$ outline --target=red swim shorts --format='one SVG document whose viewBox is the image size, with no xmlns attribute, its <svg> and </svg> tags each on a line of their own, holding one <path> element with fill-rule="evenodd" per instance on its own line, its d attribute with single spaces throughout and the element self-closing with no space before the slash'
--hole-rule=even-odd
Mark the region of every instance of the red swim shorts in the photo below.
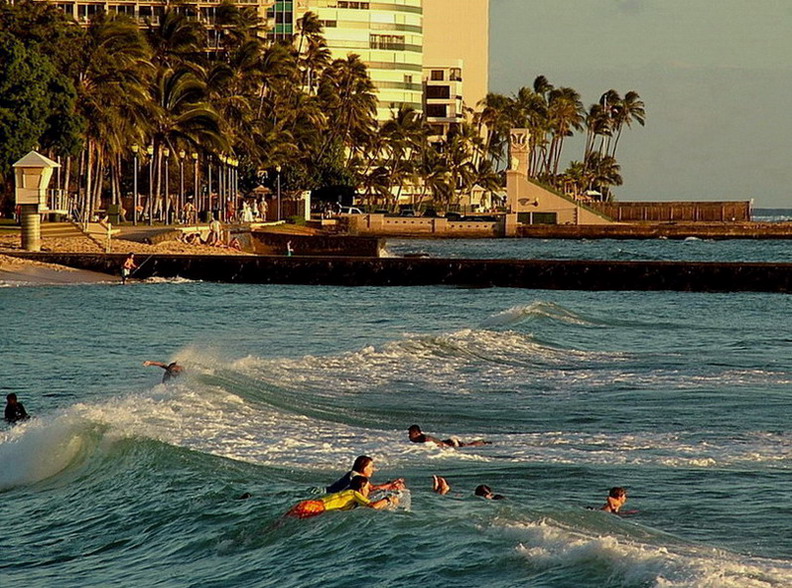
<svg viewBox="0 0 792 588">
<path fill-rule="evenodd" d="M 325 506 L 323 502 L 319 500 L 306 500 L 298 503 L 291 508 L 285 515 L 303 519 L 304 518 L 308 518 L 322 514 L 325 510 Z"/>
</svg>

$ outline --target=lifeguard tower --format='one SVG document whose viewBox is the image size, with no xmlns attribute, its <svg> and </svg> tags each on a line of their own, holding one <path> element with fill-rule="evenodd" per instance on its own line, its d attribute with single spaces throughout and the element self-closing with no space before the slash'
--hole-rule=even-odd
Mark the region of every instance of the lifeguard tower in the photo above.
<svg viewBox="0 0 792 588">
<path fill-rule="evenodd" d="M 13 164 L 15 175 L 15 195 L 16 203 L 20 208 L 22 248 L 28 251 L 40 252 L 41 236 L 41 214 L 49 210 L 48 204 L 47 189 L 54 169 L 62 166 L 35 151 L 32 151 Z"/>
</svg>

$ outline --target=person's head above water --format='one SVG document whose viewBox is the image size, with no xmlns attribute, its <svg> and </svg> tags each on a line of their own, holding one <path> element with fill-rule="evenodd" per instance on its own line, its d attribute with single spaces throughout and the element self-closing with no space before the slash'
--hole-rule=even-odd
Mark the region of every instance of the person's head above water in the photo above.
<svg viewBox="0 0 792 588">
<path fill-rule="evenodd" d="M 622 506 L 626 503 L 627 497 L 627 492 L 625 488 L 621 487 L 614 487 L 610 489 L 605 505 L 601 508 L 607 512 L 618 513 Z"/>
<path fill-rule="evenodd" d="M 612 487 L 609 492 L 609 497 L 614 498 L 621 498 L 626 497 L 627 493 L 626 489 L 622 487 Z"/>
<path fill-rule="evenodd" d="M 7 402 L 12 404 L 17 402 L 17 395 L 14 393 L 10 393 L 5 397 L 7 398 Z"/>
<path fill-rule="evenodd" d="M 498 494 L 494 494 L 489 486 L 483 484 L 476 487 L 474 491 L 474 494 L 483 498 L 497 500 L 506 498 L 503 496 Z"/>
<path fill-rule="evenodd" d="M 408 432 L 409 437 L 412 438 L 419 436 L 422 434 L 421 428 L 417 425 L 413 425 L 409 427 Z"/>
<path fill-rule="evenodd" d="M 357 473 L 370 478 L 372 476 L 374 469 L 373 462 L 373 458 L 363 455 L 357 457 L 353 465 L 352 470 Z"/>
</svg>

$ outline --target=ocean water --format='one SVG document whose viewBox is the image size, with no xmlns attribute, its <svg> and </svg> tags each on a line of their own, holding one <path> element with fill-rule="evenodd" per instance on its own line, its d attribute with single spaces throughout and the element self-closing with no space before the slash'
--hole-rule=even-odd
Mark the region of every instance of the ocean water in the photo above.
<svg viewBox="0 0 792 588">
<path fill-rule="evenodd" d="M 4 394 L 15 391 L 34 419 L 14 427 L 0 425 L 0 586 L 75 586 L 224 586 L 627 587 L 792 587 L 792 434 L 789 429 L 792 346 L 787 317 L 792 313 L 792 297 L 774 294 L 537 291 L 513 289 L 371 288 L 235 285 L 156 280 L 126 285 L 26 286 L 11 283 L 0 289 L 0 375 Z M 328 513 L 310 520 L 283 520 L 285 510 L 343 474 L 360 453 L 376 458 L 375 482 L 403 476 L 409 488 L 409 508 Z M 405 429 L 415 422 L 434 435 L 489 439 L 493 445 L 455 450 L 408 443 Z M 620 517 L 584 507 L 602 505 L 610 486 L 627 486 L 632 516 Z M 177 360 L 187 367 L 184 377 L 163 386 L 160 368 L 141 366 L 143 360 Z M 453 490 L 444 497 L 431 492 L 431 475 L 445 475 Z M 483 482 L 508 500 L 484 501 L 471 493 Z M 513 254 L 514 242 L 479 242 L 505 258 Z M 668 257 L 709 243 L 666 242 Z M 743 242 L 745 258 L 758 255 L 757 243 Z"/>
</svg>

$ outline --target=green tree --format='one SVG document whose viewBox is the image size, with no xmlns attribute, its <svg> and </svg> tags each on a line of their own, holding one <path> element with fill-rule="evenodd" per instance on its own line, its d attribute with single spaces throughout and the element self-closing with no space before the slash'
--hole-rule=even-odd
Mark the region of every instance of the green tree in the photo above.
<svg viewBox="0 0 792 588">
<path fill-rule="evenodd" d="M 11 165 L 28 151 L 36 146 L 48 128 L 48 120 L 53 114 L 53 97 L 49 91 L 58 76 L 53 65 L 33 47 L 27 48 L 23 43 L 6 33 L 0 33 L 0 178 L 5 178 L 11 170 Z"/>
</svg>

